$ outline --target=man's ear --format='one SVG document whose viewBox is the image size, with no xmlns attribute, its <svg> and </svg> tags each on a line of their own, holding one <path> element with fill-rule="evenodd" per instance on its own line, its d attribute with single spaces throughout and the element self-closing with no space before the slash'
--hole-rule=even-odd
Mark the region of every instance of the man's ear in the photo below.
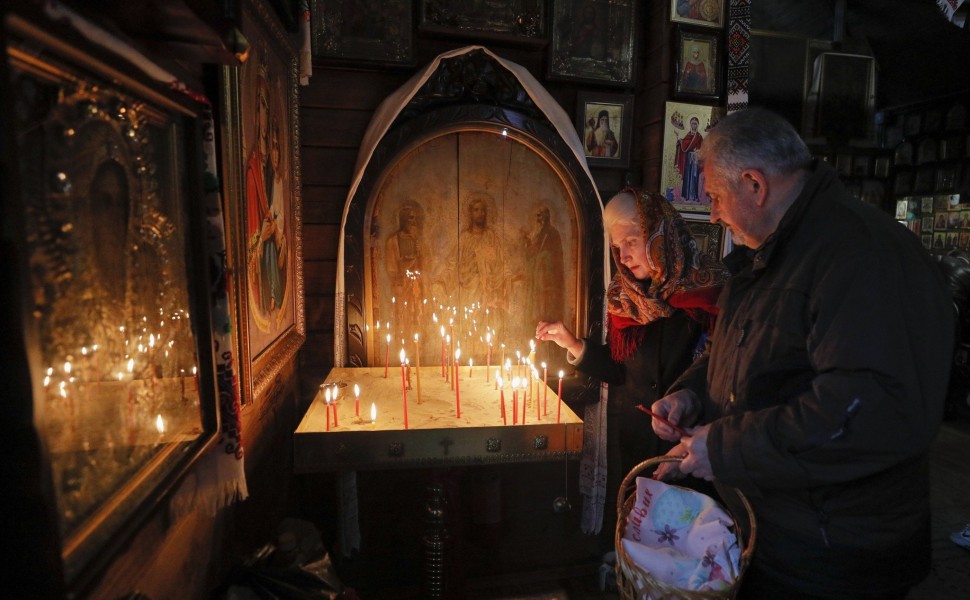
<svg viewBox="0 0 970 600">
<path fill-rule="evenodd" d="M 746 169 L 741 174 L 741 186 L 744 191 L 751 194 L 755 199 L 757 206 L 764 206 L 768 195 L 768 181 L 764 174 L 760 170 L 754 169 Z"/>
</svg>

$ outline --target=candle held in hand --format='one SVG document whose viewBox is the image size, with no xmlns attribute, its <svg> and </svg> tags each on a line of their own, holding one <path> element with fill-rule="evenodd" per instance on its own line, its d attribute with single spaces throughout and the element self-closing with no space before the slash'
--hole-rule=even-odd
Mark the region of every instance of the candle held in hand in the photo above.
<svg viewBox="0 0 970 600">
<path fill-rule="evenodd" d="M 667 419 L 661 416 L 642 405 L 637 405 L 636 408 L 649 415 L 669 427 L 682 436 L 690 437 L 690 434 L 685 430 L 675 425 Z"/>
</svg>

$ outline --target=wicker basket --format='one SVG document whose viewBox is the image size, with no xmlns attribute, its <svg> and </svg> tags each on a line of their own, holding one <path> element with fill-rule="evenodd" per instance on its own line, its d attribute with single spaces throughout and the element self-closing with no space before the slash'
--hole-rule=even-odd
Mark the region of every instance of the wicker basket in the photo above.
<svg viewBox="0 0 970 600">
<path fill-rule="evenodd" d="M 679 462 L 682 458 L 662 456 L 650 459 L 640 463 L 628 473 L 621 484 L 617 501 L 617 523 L 615 537 L 617 587 L 623 600 L 719 600 L 735 598 L 739 590 L 742 578 L 749 564 L 754 551 L 757 527 L 753 511 L 747 499 L 739 490 L 732 488 L 747 511 L 750 525 L 749 537 L 743 547 L 739 563 L 739 575 L 730 587 L 721 590 L 703 591 L 685 590 L 657 580 L 648 572 L 643 569 L 630 558 L 621 542 L 627 525 L 627 517 L 636 500 L 636 477 L 644 470 L 658 465 L 664 462 Z M 737 518 L 732 514 L 739 537 L 741 530 Z"/>
</svg>

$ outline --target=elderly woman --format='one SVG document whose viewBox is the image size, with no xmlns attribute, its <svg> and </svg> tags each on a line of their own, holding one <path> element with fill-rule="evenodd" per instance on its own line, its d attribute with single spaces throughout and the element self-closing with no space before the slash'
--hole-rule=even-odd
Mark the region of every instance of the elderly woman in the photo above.
<svg viewBox="0 0 970 600">
<path fill-rule="evenodd" d="M 718 262 L 699 252 L 685 222 L 667 200 L 660 195 L 628 188 L 615 195 L 606 205 L 603 216 L 616 269 L 606 295 L 608 318 L 608 343 L 604 346 L 597 340 L 580 340 L 561 322 L 539 322 L 536 329 L 536 339 L 552 341 L 567 351 L 567 360 L 580 371 L 610 384 L 607 408 L 607 469 L 606 506 L 615 521 L 615 499 L 622 478 L 641 461 L 666 453 L 673 445 L 654 435 L 650 416 L 637 409 L 637 405 L 651 406 L 668 388 L 701 350 L 716 315 L 716 301 L 728 273 Z"/>
</svg>

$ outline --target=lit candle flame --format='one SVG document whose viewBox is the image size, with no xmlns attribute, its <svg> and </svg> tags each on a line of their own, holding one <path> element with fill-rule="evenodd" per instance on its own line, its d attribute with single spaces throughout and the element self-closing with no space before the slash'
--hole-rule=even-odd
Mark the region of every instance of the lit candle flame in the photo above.
<svg viewBox="0 0 970 600">
<path fill-rule="evenodd" d="M 333 387 L 333 392 L 332 397 L 334 402 L 336 403 L 338 395 L 338 391 L 339 389 L 336 383 Z"/>
<path fill-rule="evenodd" d="M 331 402 L 331 389 L 326 387 L 325 392 L 325 402 L 328 406 Z"/>
<path fill-rule="evenodd" d="M 64 364 L 63 368 L 65 373 L 69 375 L 70 375 L 72 368 L 70 361 L 66 361 Z"/>
<path fill-rule="evenodd" d="M 376 420 L 377 414 L 376 404 L 374 403 L 373 402 L 370 410 L 371 418 L 372 423 L 377 421 Z"/>
<path fill-rule="evenodd" d="M 165 423 L 161 415 L 158 414 L 155 421 L 155 425 L 157 430 L 160 434 L 165 432 Z"/>
<path fill-rule="evenodd" d="M 461 350 L 460 348 L 455 351 L 455 358 L 456 362 L 459 360 L 461 352 Z"/>
<path fill-rule="evenodd" d="M 402 348 L 399 354 L 400 358 L 401 365 L 405 364 L 406 355 L 404 349 Z"/>
<path fill-rule="evenodd" d="M 129 374 L 133 373 L 134 364 L 134 360 L 130 358 L 127 363 L 127 370 Z"/>
<path fill-rule="evenodd" d="M 359 397 L 360 395 L 360 389 L 358 384 L 355 384 L 354 387 L 354 391 L 355 397 Z"/>
<path fill-rule="evenodd" d="M 496 370 L 496 372 L 495 379 L 498 387 L 501 388 L 503 387 L 503 381 L 500 375 L 498 370 Z"/>
<path fill-rule="evenodd" d="M 558 373 L 559 378 L 562 379 L 564 375 L 564 371 L 560 370 Z"/>
</svg>

